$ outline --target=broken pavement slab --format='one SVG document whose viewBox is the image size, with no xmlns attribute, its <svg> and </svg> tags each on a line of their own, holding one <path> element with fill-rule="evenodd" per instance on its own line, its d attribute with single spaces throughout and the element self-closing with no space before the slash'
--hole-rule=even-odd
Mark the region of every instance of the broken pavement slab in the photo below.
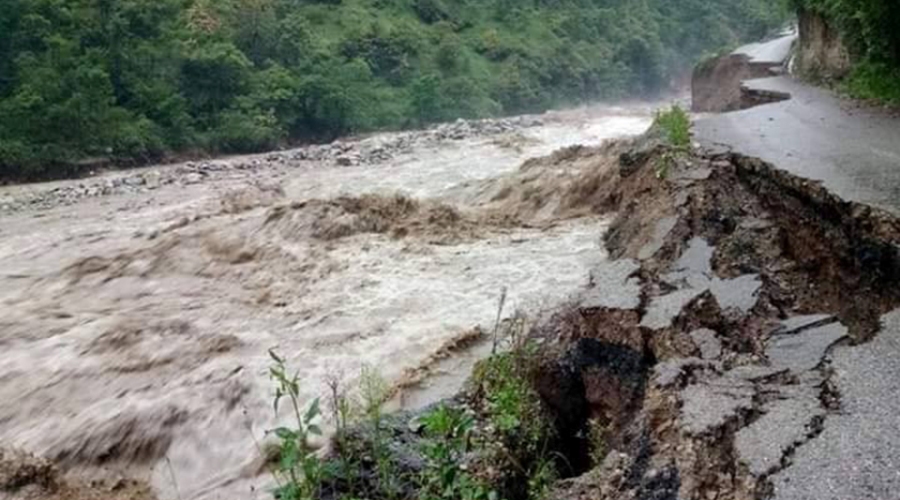
<svg viewBox="0 0 900 500">
<path fill-rule="evenodd" d="M 763 408 L 764 414 L 754 422 L 740 430 L 735 437 L 735 446 L 741 460 L 746 463 L 751 474 L 758 477 L 768 474 L 781 466 L 783 457 L 798 445 L 804 442 L 814 426 L 815 420 L 824 416 L 826 411 L 821 405 L 819 398 L 819 389 L 810 385 L 778 386 L 779 395 L 777 399 L 766 404 Z"/>
<path fill-rule="evenodd" d="M 772 477 L 775 500 L 886 500 L 900 498 L 900 399 L 895 396 L 900 393 L 900 309 L 882 317 L 882 329 L 872 341 L 864 345 L 836 347 L 832 355 L 833 381 L 841 395 L 841 412 L 826 417 L 821 434 L 796 450 L 788 467 Z"/>
<path fill-rule="evenodd" d="M 831 346 L 848 336 L 848 329 L 840 323 L 834 323 L 802 331 L 798 333 L 777 335 L 771 338 L 766 349 L 766 354 L 772 367 L 788 369 L 797 375 L 816 368 L 822 361 Z"/>
<path fill-rule="evenodd" d="M 699 382 L 685 388 L 681 393 L 683 404 L 680 417 L 680 425 L 688 434 L 699 435 L 711 432 L 725 424 L 729 420 L 738 416 L 741 411 L 753 409 L 753 398 L 755 391 L 753 384 L 748 382 L 727 379 L 719 377 L 713 380 Z"/>
<path fill-rule="evenodd" d="M 673 266 L 673 270 L 663 278 L 668 283 L 682 288 L 677 291 L 652 299 L 641 322 L 641 326 L 654 329 L 668 328 L 672 322 L 690 302 L 708 290 L 712 293 L 722 310 L 736 309 L 744 315 L 754 307 L 758 300 L 758 294 L 763 284 L 759 276 L 754 274 L 743 275 L 732 279 L 723 279 L 716 277 L 713 273 L 711 261 L 716 248 L 709 245 L 704 238 L 695 237 L 689 241 L 688 246 Z"/>
<path fill-rule="evenodd" d="M 660 329 L 670 327 L 672 322 L 690 302 L 706 291 L 704 289 L 688 288 L 654 298 L 648 307 L 641 321 L 640 326 L 653 329 Z"/>
<path fill-rule="evenodd" d="M 699 329 L 690 333 L 692 339 L 701 352 L 701 358 L 708 360 L 716 359 L 721 355 L 722 349 L 722 344 L 713 330 L 707 329 Z"/>
<path fill-rule="evenodd" d="M 652 239 L 639 250 L 638 257 L 641 260 L 645 260 L 654 256 L 662 247 L 665 243 L 666 238 L 676 225 L 678 220 L 676 217 L 667 217 L 657 221 Z"/>
<path fill-rule="evenodd" d="M 759 275 L 754 274 L 750 274 L 731 279 L 725 279 L 713 278 L 709 284 L 709 288 L 716 299 L 720 307 L 724 310 L 733 309 L 737 309 L 744 314 L 748 313 L 757 303 L 759 290 L 763 287 Z"/>
<path fill-rule="evenodd" d="M 604 308 L 637 309 L 640 304 L 640 284 L 638 279 L 632 275 L 640 268 L 638 263 L 630 259 L 621 259 L 602 262 L 590 270 L 590 281 L 592 287 L 584 291 L 579 298 L 579 306 L 583 308 Z"/>
</svg>

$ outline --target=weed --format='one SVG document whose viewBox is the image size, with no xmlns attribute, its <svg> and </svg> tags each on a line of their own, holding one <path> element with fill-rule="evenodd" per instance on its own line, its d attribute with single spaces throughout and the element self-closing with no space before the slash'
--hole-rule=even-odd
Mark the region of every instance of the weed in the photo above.
<svg viewBox="0 0 900 500">
<path fill-rule="evenodd" d="M 299 374 L 289 375 L 283 358 L 279 357 L 275 352 L 270 350 L 269 354 L 275 363 L 270 368 L 270 375 L 277 385 L 273 407 L 277 415 L 279 403 L 285 396 L 289 401 L 296 420 L 296 428 L 280 427 L 271 431 L 279 440 L 279 459 L 276 470 L 276 475 L 282 475 L 284 480 L 276 490 L 275 495 L 279 500 L 309 500 L 318 498 L 324 471 L 322 464 L 309 442 L 310 435 L 321 435 L 321 429 L 313 422 L 320 416 L 319 399 L 314 400 L 305 411 L 301 412 Z"/>
<path fill-rule="evenodd" d="M 334 440 L 338 454 L 335 466 L 337 470 L 332 485 L 334 490 L 338 490 L 337 481 L 338 476 L 342 477 L 346 484 L 346 490 L 352 498 L 356 494 L 360 465 L 351 452 L 347 434 L 354 408 L 354 401 L 347 393 L 346 388 L 342 385 L 340 374 L 330 374 L 326 382 L 329 396 L 329 406 L 332 416 L 332 421 L 335 427 Z"/>
<path fill-rule="evenodd" d="M 401 490 L 400 478 L 393 461 L 386 437 L 383 431 L 383 407 L 390 394 L 389 386 L 376 370 L 368 366 L 364 366 L 361 371 L 360 382 L 360 388 L 363 414 L 372 428 L 372 450 L 378 482 L 379 493 L 389 500 L 399 497 Z"/>
<path fill-rule="evenodd" d="M 592 463 L 596 466 L 600 464 L 606 457 L 608 450 L 607 444 L 609 428 L 606 424 L 598 420 L 590 420 L 588 423 L 588 432 L 590 451 L 590 456 Z"/>
<path fill-rule="evenodd" d="M 687 112 L 675 103 L 668 111 L 658 110 L 655 115 L 654 124 L 663 130 L 670 145 L 677 149 L 687 149 L 690 145 L 690 133 L 691 121 Z"/>
<path fill-rule="evenodd" d="M 664 134 L 670 149 L 663 152 L 656 170 L 656 177 L 661 179 L 666 178 L 679 157 L 689 153 L 691 137 L 690 133 L 691 121 L 688 113 L 675 103 L 668 111 L 658 110 L 655 115 L 654 126 L 659 128 Z"/>
<path fill-rule="evenodd" d="M 541 500 L 546 497 L 548 492 L 553 484 L 559 477 L 556 465 L 554 461 L 546 456 L 542 456 L 535 464 L 528 478 L 528 496 L 529 500 Z"/>
<path fill-rule="evenodd" d="M 471 500 L 487 500 L 496 498 L 496 493 L 491 491 L 487 486 L 463 469 L 461 463 L 469 448 L 470 435 L 474 422 L 473 418 L 462 411 L 442 404 L 421 418 L 427 440 L 422 450 L 427 460 L 427 465 L 420 475 L 419 484 L 421 489 L 419 497 L 424 500 L 450 499 Z"/>
</svg>

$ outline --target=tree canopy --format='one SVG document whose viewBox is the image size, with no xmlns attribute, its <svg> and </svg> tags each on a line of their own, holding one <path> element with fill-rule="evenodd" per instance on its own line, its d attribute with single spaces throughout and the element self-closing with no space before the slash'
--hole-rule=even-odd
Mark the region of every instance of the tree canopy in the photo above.
<svg viewBox="0 0 900 500">
<path fill-rule="evenodd" d="M 0 0 L 0 177 L 45 175 L 92 158 L 152 160 L 172 151 L 245 152 L 264 150 L 292 140 L 326 140 L 349 132 L 410 126 L 462 117 L 478 117 L 542 110 L 559 104 L 632 96 L 651 96 L 668 88 L 702 53 L 761 36 L 784 20 L 782 0 Z"/>
</svg>

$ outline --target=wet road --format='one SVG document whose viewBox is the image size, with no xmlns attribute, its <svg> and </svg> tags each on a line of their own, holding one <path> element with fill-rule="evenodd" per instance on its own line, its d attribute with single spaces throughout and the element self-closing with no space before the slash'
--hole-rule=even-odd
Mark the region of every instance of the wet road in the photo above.
<svg viewBox="0 0 900 500">
<path fill-rule="evenodd" d="M 702 118 L 695 123 L 695 137 L 703 146 L 715 149 L 732 149 L 748 155 L 759 157 L 797 175 L 822 182 L 826 188 L 845 199 L 876 206 L 900 216 L 900 118 L 888 116 L 885 112 L 857 108 L 826 90 L 806 85 L 788 76 L 781 76 L 746 82 L 749 88 L 789 93 L 792 99 L 745 110 Z M 752 47 L 752 52 L 767 55 L 783 53 L 784 39 Z"/>
<path fill-rule="evenodd" d="M 827 189 L 845 199 L 875 206 L 900 216 L 900 119 L 876 110 L 861 109 L 825 90 L 805 85 L 787 75 L 745 82 L 747 88 L 788 93 L 791 99 L 741 111 L 705 117 L 695 123 L 695 138 L 702 146 L 714 149 L 726 149 L 761 158 L 796 175 L 821 182 Z M 874 340 L 861 346 L 835 348 L 830 356 L 842 408 L 837 412 L 828 412 L 823 422 L 821 434 L 809 433 L 809 441 L 789 436 L 784 442 L 797 447 L 793 454 L 786 456 L 787 467 L 771 476 L 776 500 L 794 500 L 900 499 L 899 453 L 896 429 L 900 427 L 897 399 L 898 354 L 900 347 L 900 310 L 882 317 L 883 329 Z M 744 51 L 769 62 L 766 58 L 787 57 L 784 38 L 755 45 Z M 752 465 L 755 451 L 756 447 L 784 449 L 777 433 L 766 432 L 741 451 L 742 459 Z M 820 408 L 808 409 L 788 414 L 790 423 L 797 424 L 816 415 Z"/>
<path fill-rule="evenodd" d="M 740 47 L 733 52 L 735 54 L 745 54 L 750 58 L 750 62 L 757 63 L 773 63 L 777 64 L 783 62 L 789 57 L 792 45 L 797 38 L 796 33 L 792 30 L 787 30 L 775 39 L 766 42 L 752 43 Z"/>
</svg>

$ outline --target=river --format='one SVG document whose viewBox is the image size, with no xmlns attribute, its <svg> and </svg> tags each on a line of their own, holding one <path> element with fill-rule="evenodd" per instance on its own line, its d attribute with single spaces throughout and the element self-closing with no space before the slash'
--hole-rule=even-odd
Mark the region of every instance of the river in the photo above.
<svg viewBox="0 0 900 500">
<path fill-rule="evenodd" d="M 478 209 L 496 199 L 496 185 L 516 175 L 523 161 L 573 144 L 597 145 L 608 139 L 637 134 L 649 127 L 654 105 L 637 104 L 617 107 L 599 106 L 542 114 L 538 123 L 504 132 L 416 142 L 379 164 L 339 165 L 332 161 L 288 160 L 254 169 L 229 169 L 198 179 L 78 199 L 75 203 L 0 213 L 0 348 L 4 354 L 0 372 L 0 441 L 53 459 L 78 477 L 125 475 L 149 481 L 161 499 L 268 498 L 271 479 L 262 472 L 259 447 L 279 420 L 273 412 L 269 349 L 279 351 L 299 374 L 303 399 L 322 396 L 329 376 L 351 385 L 365 365 L 396 385 L 433 360 L 434 354 L 475 327 L 492 328 L 501 294 L 506 293 L 504 315 L 523 308 L 533 313 L 561 302 L 587 282 L 588 271 L 606 258 L 601 242 L 607 221 L 589 215 L 556 220 L 550 213 L 530 214 L 530 224 L 511 224 L 484 217 Z M 439 361 L 435 381 L 426 380 L 398 404 L 415 406 L 453 391 L 476 355 Z M 2 189 L 0 201 L 76 186 L 92 181 L 69 181 Z M 263 162 L 263 156 L 220 160 L 217 165 Z M 365 143 L 392 142 L 398 134 L 381 134 L 358 140 Z M 183 166 L 159 166 L 140 170 L 162 176 Z M 100 178 L 104 183 L 124 174 L 112 173 Z M 371 193 L 381 197 L 344 198 Z"/>
</svg>

